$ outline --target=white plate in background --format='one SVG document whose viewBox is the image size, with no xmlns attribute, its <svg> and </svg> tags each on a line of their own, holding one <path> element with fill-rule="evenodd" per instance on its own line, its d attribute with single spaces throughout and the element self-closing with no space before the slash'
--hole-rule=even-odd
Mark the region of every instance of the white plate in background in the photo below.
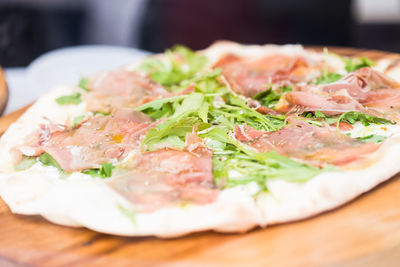
<svg viewBox="0 0 400 267">
<path fill-rule="evenodd" d="M 77 84 L 82 77 L 93 74 L 100 71 L 114 69 L 131 63 L 149 54 L 148 52 L 132 48 L 114 46 L 96 45 L 89 45 L 87 46 L 80 46 L 57 49 L 42 55 L 36 59 L 26 68 L 10 68 L 5 70 L 8 85 L 10 92 L 10 98 L 5 113 L 11 112 L 33 102 L 42 95 L 51 89 L 59 85 L 70 85 Z"/>
</svg>

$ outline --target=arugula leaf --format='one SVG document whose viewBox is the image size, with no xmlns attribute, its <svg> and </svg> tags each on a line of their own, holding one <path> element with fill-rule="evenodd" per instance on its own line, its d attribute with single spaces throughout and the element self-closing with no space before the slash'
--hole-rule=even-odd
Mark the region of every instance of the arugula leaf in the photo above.
<svg viewBox="0 0 400 267">
<path fill-rule="evenodd" d="M 35 157 L 31 157 L 23 156 L 23 157 L 20 163 L 19 163 L 13 168 L 17 171 L 20 171 L 28 169 L 32 167 L 37 161 Z"/>
<path fill-rule="evenodd" d="M 318 118 L 326 118 L 326 115 L 321 112 L 322 111 L 316 110 L 314 113 L 315 117 Z"/>
<path fill-rule="evenodd" d="M 89 88 L 88 87 L 90 83 L 90 80 L 84 77 L 79 81 L 78 87 L 79 87 L 85 91 L 89 91 Z"/>
<path fill-rule="evenodd" d="M 313 118 L 320 119 L 324 120 L 327 124 L 331 125 L 336 123 L 338 128 L 340 122 L 345 122 L 351 124 L 353 124 L 359 121 L 360 122 L 365 126 L 369 126 L 371 123 L 378 124 L 395 124 L 395 122 L 393 122 L 387 119 L 370 115 L 363 113 L 355 111 L 351 111 L 344 113 L 339 116 L 335 115 L 336 116 L 328 116 L 324 114 L 320 111 L 316 110 L 314 113 L 310 112 L 303 113 L 302 116 L 306 118 Z"/>
<path fill-rule="evenodd" d="M 101 177 L 107 178 L 105 177 L 111 177 L 113 168 L 114 168 L 112 164 L 113 163 L 103 163 L 101 167 L 100 172 Z"/>
<path fill-rule="evenodd" d="M 161 143 L 167 142 L 172 145 L 176 145 L 181 146 L 181 143 L 175 138 L 177 137 L 182 139 L 185 138 L 186 134 L 191 132 L 194 126 L 200 123 L 199 119 L 194 117 L 184 117 L 179 119 L 171 119 L 162 124 L 160 124 L 155 128 L 151 128 L 147 133 L 142 143 L 142 145 L 146 147 L 147 150 L 151 150 L 158 147 Z M 172 139 L 168 139 L 168 136 L 172 136 L 177 136 Z M 172 143 L 168 142 L 172 140 Z"/>
<path fill-rule="evenodd" d="M 352 72 L 364 67 L 370 67 L 375 65 L 377 64 L 373 61 L 365 57 L 360 57 L 362 58 L 353 58 L 355 59 L 350 58 L 346 58 L 342 59 L 345 61 L 345 68 L 348 73 Z"/>
<path fill-rule="evenodd" d="M 93 169 L 83 170 L 82 173 L 87 174 L 93 177 L 107 178 L 112 176 L 112 171 L 115 167 L 111 164 L 113 163 L 102 163 L 101 168 L 99 169 Z"/>
<path fill-rule="evenodd" d="M 183 150 L 185 147 L 186 146 L 185 141 L 181 140 L 183 139 L 176 135 L 168 135 L 168 136 L 161 139 L 158 143 L 155 143 L 147 149 L 151 150 L 150 151 L 158 149 L 157 145 L 165 144 L 169 144 L 171 147 L 176 148 Z"/>
<path fill-rule="evenodd" d="M 189 95 L 179 95 L 181 96 L 176 96 L 168 98 L 154 100 L 154 101 L 146 103 L 136 108 L 137 111 L 140 111 L 148 115 L 152 118 L 155 119 L 159 119 L 159 118 L 171 116 L 174 112 L 174 110 L 177 105 L 181 100 L 185 99 Z"/>
<path fill-rule="evenodd" d="M 285 86 L 279 87 L 280 92 L 283 93 L 291 92 L 293 90 L 292 86 L 288 85 L 290 86 Z"/>
<path fill-rule="evenodd" d="M 204 97 L 204 95 L 200 93 L 194 93 L 187 95 L 187 97 L 183 99 L 182 103 L 176 107 L 176 108 L 175 112 L 171 118 L 175 118 L 182 117 L 186 115 L 189 115 L 195 112 L 198 112 L 200 108 L 203 103 Z"/>
<path fill-rule="evenodd" d="M 319 84 L 325 84 L 332 83 L 342 78 L 343 76 L 343 75 L 336 73 L 328 73 L 328 55 L 331 53 L 329 53 L 327 48 L 324 48 L 325 64 L 320 77 L 317 78 L 313 83 L 318 85 Z"/>
<path fill-rule="evenodd" d="M 85 118 L 85 115 L 78 115 L 80 116 L 76 116 L 73 120 L 72 123 L 72 127 L 74 127 L 81 123 Z"/>
<path fill-rule="evenodd" d="M 287 157 L 279 155 L 276 151 L 261 153 L 257 152 L 236 140 L 222 133 L 220 128 L 214 128 L 219 129 L 206 137 L 211 138 L 215 138 L 220 142 L 227 142 L 224 150 L 229 153 L 214 153 L 213 160 L 215 183 L 224 186 L 230 187 L 242 184 L 247 184 L 251 182 L 256 182 L 259 186 L 261 191 L 267 190 L 267 179 L 283 179 L 292 182 L 304 182 L 324 171 L 333 170 L 333 167 L 329 166 L 323 169 L 318 168 L 313 166 L 298 162 Z"/>
<path fill-rule="evenodd" d="M 270 88 L 266 90 L 262 92 L 261 92 L 254 96 L 254 99 L 258 100 L 262 105 L 267 107 L 270 108 L 275 108 L 275 106 L 278 102 L 280 99 L 281 95 L 277 92 Z"/>
<path fill-rule="evenodd" d="M 209 107 L 211 105 L 206 102 L 205 102 L 199 107 L 198 114 L 200 119 L 205 123 L 209 122 L 208 121 L 208 117 Z"/>
<path fill-rule="evenodd" d="M 210 127 L 196 133 L 202 138 L 207 138 L 220 142 L 224 143 L 231 144 L 233 143 L 233 139 L 229 136 L 228 131 L 228 130 L 218 126 L 216 127 Z"/>
<path fill-rule="evenodd" d="M 49 153 L 45 152 L 39 156 L 39 161 L 44 165 L 48 166 L 52 166 L 56 168 L 60 171 L 63 172 L 63 171 L 60 165 L 59 164 Z"/>
<path fill-rule="evenodd" d="M 350 112 L 343 113 L 338 119 L 337 123 L 341 122 L 342 121 L 346 122 L 350 124 L 354 124 L 355 122 L 360 121 L 364 126 L 368 126 L 372 123 L 379 124 L 393 124 L 395 123 L 391 121 L 384 118 L 382 118 L 354 111 L 350 111 Z"/>
<path fill-rule="evenodd" d="M 371 135 L 366 136 L 362 137 L 357 137 L 358 140 L 365 142 L 369 142 L 380 143 L 386 139 L 387 137 L 387 136 L 371 134 Z"/>
<path fill-rule="evenodd" d="M 270 152 L 262 153 L 263 160 L 257 160 L 243 153 L 236 153 L 231 155 L 219 156 L 214 157 L 213 161 L 214 165 L 214 178 L 217 184 L 225 183 L 225 186 L 230 187 L 242 184 L 247 184 L 251 182 L 256 182 L 262 191 L 267 191 L 267 179 L 283 179 L 290 182 L 304 182 L 327 170 L 333 170 L 333 167 L 322 169 L 298 162 L 286 157 L 280 155 L 274 151 Z"/>
<path fill-rule="evenodd" d="M 78 104 L 82 102 L 81 98 L 81 94 L 79 93 L 74 93 L 74 94 L 63 96 L 56 98 L 55 101 L 60 105 L 74 104 Z"/>
<path fill-rule="evenodd" d="M 136 214 L 135 212 L 120 205 L 118 207 L 120 211 L 123 215 L 127 216 L 132 223 L 132 224 L 136 224 Z"/>
<path fill-rule="evenodd" d="M 246 184 L 250 182 L 256 181 L 262 190 L 266 190 L 266 179 L 278 178 L 293 182 L 299 182 L 306 181 L 318 174 L 329 169 L 332 170 L 332 166 L 322 169 L 298 162 L 287 157 L 279 155 L 276 151 L 260 153 L 245 145 L 230 136 L 226 130 L 220 127 L 215 126 L 197 133 L 200 137 L 213 140 L 214 150 L 213 162 L 214 170 L 214 177 L 216 184 L 225 183 L 226 186 L 234 186 L 240 184 Z M 231 175 L 232 171 L 237 174 Z M 210 142 L 206 143 L 209 147 Z"/>
<path fill-rule="evenodd" d="M 101 111 L 94 111 L 93 113 L 94 115 L 107 116 L 112 116 L 112 114 L 110 113 L 105 112 Z"/>
<path fill-rule="evenodd" d="M 211 115 L 215 118 L 217 122 L 222 124 L 222 125 L 233 129 L 234 124 L 240 124 L 245 123 L 254 128 L 269 131 L 274 131 L 278 129 L 283 126 L 284 120 L 277 119 L 279 117 L 273 118 L 270 116 L 264 115 L 248 107 L 246 101 L 240 97 L 232 94 L 225 95 L 226 103 L 222 104 L 218 107 L 213 107 L 210 111 Z"/>
<path fill-rule="evenodd" d="M 207 62 L 207 57 L 191 50 L 183 46 L 176 46 L 165 53 L 168 59 L 166 63 L 162 61 L 154 58 L 150 58 L 144 61 L 139 68 L 146 72 L 153 80 L 161 84 L 171 90 L 175 91 L 182 88 L 175 88 L 173 87 L 179 85 L 182 81 L 190 79 L 196 76 L 197 73 L 200 72 Z"/>
<path fill-rule="evenodd" d="M 317 78 L 314 82 L 314 84 L 318 84 L 316 85 L 323 84 L 327 84 L 335 82 L 343 77 L 344 76 L 338 73 L 333 72 L 331 73 L 326 73 L 328 72 L 324 69 L 322 72 L 321 76 Z"/>
<path fill-rule="evenodd" d="M 257 94 L 253 97 L 254 99 L 259 101 L 262 105 L 273 109 L 279 101 L 283 93 L 289 92 L 293 91 L 291 86 L 283 86 L 285 87 L 280 87 L 279 86 L 278 91 L 272 89 L 272 87 L 271 87 L 264 91 Z"/>
</svg>

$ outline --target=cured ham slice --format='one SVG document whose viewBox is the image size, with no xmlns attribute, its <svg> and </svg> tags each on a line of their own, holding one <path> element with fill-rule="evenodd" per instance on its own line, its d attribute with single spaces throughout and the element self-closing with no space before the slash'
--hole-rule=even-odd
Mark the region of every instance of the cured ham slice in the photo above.
<svg viewBox="0 0 400 267">
<path fill-rule="evenodd" d="M 303 82 L 309 81 L 319 75 L 320 71 L 323 67 L 321 63 L 315 64 L 311 64 L 303 58 L 299 56 L 289 56 L 281 54 L 270 55 L 256 60 L 244 58 L 229 54 L 216 63 L 214 68 L 222 68 L 222 73 L 234 91 L 245 96 L 252 97 L 265 90 L 267 85 L 272 83 L 287 84 Z"/>
<path fill-rule="evenodd" d="M 135 159 L 135 161 L 129 172 L 114 178 L 110 183 L 111 187 L 127 199 L 134 204 L 135 210 L 149 212 L 156 210 L 163 207 L 174 205 L 181 205 L 189 203 L 204 204 L 213 202 L 217 196 L 217 190 L 213 182 L 212 165 L 212 152 L 202 144 L 201 140 L 192 134 L 186 137 L 187 143 L 187 148 L 183 151 L 166 149 L 145 153 Z"/>
<path fill-rule="evenodd" d="M 115 71 L 104 72 L 89 78 L 88 88 L 89 92 L 83 96 L 83 98 L 89 111 L 99 111 L 107 113 L 111 113 L 120 108 L 132 108 L 144 103 L 160 97 L 165 97 L 169 96 L 169 92 L 167 91 L 160 85 L 148 78 L 133 72 L 122 70 L 117 70 Z"/>
<path fill-rule="evenodd" d="M 346 90 L 348 94 L 361 103 L 364 103 L 368 98 L 370 92 L 374 91 L 390 89 L 400 89 L 400 84 L 388 77 L 387 77 L 371 68 L 366 67 L 349 74 L 338 81 L 334 83 L 320 86 L 319 90 L 324 92 L 333 93 L 342 90 Z"/>
<path fill-rule="evenodd" d="M 37 156 L 45 152 L 49 153 L 58 163 L 64 171 L 70 172 L 93 168 L 99 168 L 102 163 L 108 162 L 113 159 L 120 159 L 127 155 L 129 151 L 140 147 L 140 140 L 146 133 L 149 128 L 153 127 L 157 124 L 144 114 L 133 111 L 120 111 L 112 116 L 97 116 L 84 122 L 76 128 L 65 128 L 65 130 L 53 131 L 40 131 L 35 142 L 27 144 L 19 148 L 22 153 L 26 155 L 27 148 L 31 147 L 35 148 L 34 152 L 27 156 Z"/>
<path fill-rule="evenodd" d="M 246 143 L 260 152 L 275 151 L 282 155 L 296 158 L 318 166 L 325 164 L 345 165 L 357 160 L 377 150 L 380 145 L 373 143 L 364 143 L 348 136 L 328 127 L 317 127 L 299 119 L 293 117 L 288 119 L 289 124 L 275 132 L 268 132 L 258 131 L 246 125 L 235 128 L 235 135 L 238 140 Z"/>
<path fill-rule="evenodd" d="M 333 94 L 344 90 L 354 99 L 364 106 L 378 111 L 384 113 L 391 113 L 396 110 L 396 111 L 400 111 L 400 84 L 389 78 L 370 68 L 362 68 L 355 72 L 348 75 L 337 82 L 330 84 L 320 86 L 319 91 L 327 92 L 329 94 Z"/>
<path fill-rule="evenodd" d="M 350 111 L 357 111 L 377 116 L 385 116 L 389 115 L 389 119 L 393 119 L 390 114 L 395 110 L 400 110 L 400 84 L 370 68 L 363 68 L 355 72 L 351 73 L 340 80 L 331 84 L 298 86 L 295 91 L 284 94 L 277 106 L 276 110 L 282 112 L 287 112 L 295 106 L 299 107 L 304 111 L 314 111 L 318 110 L 327 115 L 335 115 Z"/>
<path fill-rule="evenodd" d="M 368 112 L 360 103 L 356 101 L 351 97 L 345 94 L 334 93 L 330 95 L 326 93 L 322 93 L 301 91 L 292 92 L 286 93 L 281 97 L 280 101 L 276 107 L 276 111 L 282 112 L 286 112 L 290 111 L 293 107 L 299 107 L 303 111 L 320 111 L 326 115 L 335 115 L 343 113 L 350 111 L 356 111 L 368 113 Z"/>
</svg>

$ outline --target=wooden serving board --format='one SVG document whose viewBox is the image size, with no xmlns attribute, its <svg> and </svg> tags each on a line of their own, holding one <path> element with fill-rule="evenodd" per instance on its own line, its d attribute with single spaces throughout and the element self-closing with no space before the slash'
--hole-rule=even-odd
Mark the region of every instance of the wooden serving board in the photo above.
<svg viewBox="0 0 400 267">
<path fill-rule="evenodd" d="M 50 223 L 38 216 L 27 216 L 13 215 L 0 199 L 0 266 L 100 266 L 104 265 L 121 266 L 400 266 L 400 174 L 387 182 L 341 207 L 306 220 L 269 227 L 263 229 L 259 228 L 245 234 L 221 234 L 213 232 L 196 233 L 180 238 L 164 240 L 152 237 L 130 238 L 105 235 L 81 228 L 67 228 Z M 345 55 L 354 56 L 366 55 L 375 60 L 389 55 L 383 52 L 336 48 L 331 50 Z M 19 111 L 0 120 L 0 129 L 6 128 L 10 122 L 16 119 L 24 111 Z"/>
<path fill-rule="evenodd" d="M 0 115 L 3 113 L 7 105 L 9 94 L 5 76 L 3 69 L 0 66 Z"/>
</svg>

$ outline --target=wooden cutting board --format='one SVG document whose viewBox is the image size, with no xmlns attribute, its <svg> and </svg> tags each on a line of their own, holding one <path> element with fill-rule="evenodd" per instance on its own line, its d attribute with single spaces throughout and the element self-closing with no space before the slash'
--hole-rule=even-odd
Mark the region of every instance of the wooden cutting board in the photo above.
<svg viewBox="0 0 400 267">
<path fill-rule="evenodd" d="M 185 237 L 165 240 L 152 237 L 130 238 L 105 235 L 81 228 L 71 228 L 54 225 L 37 216 L 12 215 L 6 205 L 0 199 L 0 266 L 97 266 L 101 265 L 124 266 L 331 266 L 400 266 L 400 174 L 370 192 L 341 207 L 306 220 L 269 227 L 263 229 L 259 228 L 244 234 L 222 234 L 211 232 L 196 233 Z M 330 50 L 344 55 L 355 56 L 364 55 L 376 60 L 384 56 L 397 57 L 383 52 L 336 48 Z M 24 111 L 18 111 L 13 114 L 0 119 L 0 129 L 4 129 Z"/>
<path fill-rule="evenodd" d="M 3 69 L 0 66 L 0 115 L 3 113 L 7 105 L 9 94 L 5 76 Z"/>
</svg>

